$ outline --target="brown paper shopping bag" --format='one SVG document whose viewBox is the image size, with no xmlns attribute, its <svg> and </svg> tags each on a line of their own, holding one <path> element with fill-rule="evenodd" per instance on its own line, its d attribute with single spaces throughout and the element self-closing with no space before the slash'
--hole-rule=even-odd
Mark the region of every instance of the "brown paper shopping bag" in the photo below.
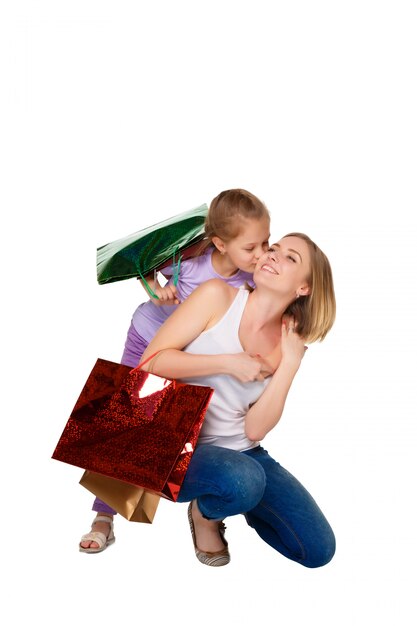
<svg viewBox="0 0 417 626">
<path fill-rule="evenodd" d="M 148 523 L 152 523 L 157 509 L 160 498 L 158 495 L 149 492 L 142 488 L 126 482 L 112 478 L 87 470 L 81 477 L 80 484 L 114 509 L 129 521 Z"/>
</svg>

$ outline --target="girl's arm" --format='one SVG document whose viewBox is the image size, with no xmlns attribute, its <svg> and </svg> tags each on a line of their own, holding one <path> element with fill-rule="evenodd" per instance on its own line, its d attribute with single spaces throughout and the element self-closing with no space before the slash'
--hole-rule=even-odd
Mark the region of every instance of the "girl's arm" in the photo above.
<svg viewBox="0 0 417 626">
<path fill-rule="evenodd" d="M 156 306 L 167 305 L 172 305 L 179 304 L 179 301 L 177 297 L 177 288 L 172 284 L 168 284 L 163 287 L 159 284 L 156 273 L 145 276 L 146 283 L 142 280 L 139 279 L 142 286 L 152 301 Z M 158 297 L 157 298 L 153 297 L 149 291 L 149 289 L 155 293 Z"/>
<path fill-rule="evenodd" d="M 294 331 L 289 331 L 287 325 L 282 323 L 281 348 L 282 355 L 280 363 L 267 386 L 260 397 L 249 410 L 245 419 L 245 434 L 252 441 L 261 441 L 269 431 L 273 429 L 280 419 L 282 415 L 289 390 L 300 365 L 306 349 L 303 339 Z"/>
<path fill-rule="evenodd" d="M 154 353 L 158 353 L 154 358 L 143 366 L 143 370 L 162 376 L 170 378 L 199 377 L 217 374 L 228 374 L 246 382 L 257 378 L 260 374 L 261 364 L 247 353 L 210 355 L 199 355 L 182 352 L 183 348 L 222 318 L 236 295 L 236 290 L 219 279 L 212 279 L 202 284 L 182 303 L 164 323 L 154 337 L 143 354 L 142 362 Z"/>
</svg>

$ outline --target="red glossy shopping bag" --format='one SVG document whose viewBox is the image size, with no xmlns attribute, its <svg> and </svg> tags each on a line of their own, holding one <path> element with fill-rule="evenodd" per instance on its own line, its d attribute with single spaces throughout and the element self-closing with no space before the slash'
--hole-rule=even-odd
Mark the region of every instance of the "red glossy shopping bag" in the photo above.
<svg viewBox="0 0 417 626">
<path fill-rule="evenodd" d="M 132 368 L 102 359 L 98 359 L 89 376 L 64 429 L 51 458 L 141 487 L 172 501 L 176 500 L 197 441 L 207 408 L 213 392 L 211 387 L 185 384 L 177 381 L 167 381 L 137 368 Z M 159 388 L 155 391 L 144 389 L 154 380 Z"/>
</svg>

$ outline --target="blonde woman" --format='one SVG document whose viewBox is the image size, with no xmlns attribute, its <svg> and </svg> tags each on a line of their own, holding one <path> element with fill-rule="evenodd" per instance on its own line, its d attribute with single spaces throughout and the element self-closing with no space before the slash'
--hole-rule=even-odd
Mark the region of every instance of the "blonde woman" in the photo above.
<svg viewBox="0 0 417 626">
<path fill-rule="evenodd" d="M 335 316 L 335 300 L 331 268 L 328 259 L 310 238 L 300 233 L 291 233 L 272 246 L 260 258 L 252 276 L 257 289 L 235 288 L 220 280 L 211 280 L 198 287 L 163 324 L 143 354 L 143 359 L 158 353 L 143 369 L 159 375 L 182 380 L 192 384 L 206 384 L 215 390 L 210 403 L 196 448 L 179 495 L 179 502 L 189 502 L 188 516 L 196 557 L 207 566 L 224 566 L 231 560 L 223 520 L 231 515 L 244 514 L 248 523 L 264 541 L 284 556 L 310 568 L 323 566 L 332 559 L 335 549 L 335 539 L 332 529 L 317 504 L 300 482 L 270 456 L 260 443 L 280 420 L 288 392 L 305 353 L 307 343 L 323 340 L 333 324 Z"/>
</svg>

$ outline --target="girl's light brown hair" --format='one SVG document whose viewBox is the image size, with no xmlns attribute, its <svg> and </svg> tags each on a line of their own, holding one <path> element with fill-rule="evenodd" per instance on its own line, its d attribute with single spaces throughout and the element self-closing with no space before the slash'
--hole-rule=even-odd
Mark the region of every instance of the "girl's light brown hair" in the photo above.
<svg viewBox="0 0 417 626">
<path fill-rule="evenodd" d="M 268 210 L 263 202 L 253 194 L 246 190 L 237 188 L 223 191 L 219 194 L 211 201 L 205 223 L 205 238 L 199 251 L 199 255 L 211 244 L 212 238 L 216 236 L 226 242 L 228 242 L 239 235 L 242 225 L 240 218 L 249 219 L 261 219 L 265 218 L 270 219 L 270 215 Z"/>
<path fill-rule="evenodd" d="M 286 314 L 294 317 L 298 333 L 308 343 L 323 340 L 335 322 L 336 310 L 336 304 L 332 272 L 328 258 L 314 242 L 306 234 L 294 232 L 286 235 L 285 237 L 297 237 L 305 241 L 309 247 L 310 257 L 310 274 L 307 280 L 310 288 L 310 293 L 306 296 L 301 296 L 288 306 Z"/>
</svg>

